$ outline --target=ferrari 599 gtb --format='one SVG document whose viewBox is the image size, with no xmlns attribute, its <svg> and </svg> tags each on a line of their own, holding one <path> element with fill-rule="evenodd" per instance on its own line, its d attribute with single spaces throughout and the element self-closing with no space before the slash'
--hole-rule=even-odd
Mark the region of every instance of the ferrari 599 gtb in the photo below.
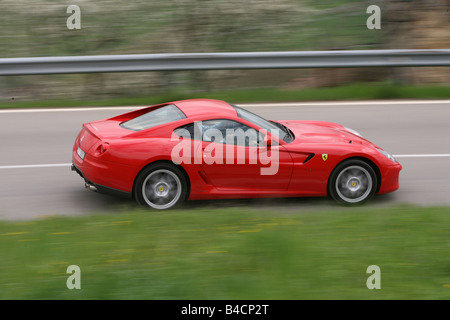
<svg viewBox="0 0 450 320">
<path fill-rule="evenodd" d="M 160 104 L 144 108 L 107 119 L 85 123 L 75 141 L 72 156 L 72 169 L 79 173 L 89 189 L 125 195 L 136 200 L 139 204 L 157 209 L 170 208 L 186 200 L 235 198 L 329 196 L 340 203 L 350 205 L 362 204 L 377 194 L 384 194 L 398 189 L 401 166 L 390 154 L 364 138 L 357 132 L 338 124 L 328 122 L 295 120 L 275 121 L 267 120 L 238 106 L 219 100 L 193 99 Z"/>
</svg>

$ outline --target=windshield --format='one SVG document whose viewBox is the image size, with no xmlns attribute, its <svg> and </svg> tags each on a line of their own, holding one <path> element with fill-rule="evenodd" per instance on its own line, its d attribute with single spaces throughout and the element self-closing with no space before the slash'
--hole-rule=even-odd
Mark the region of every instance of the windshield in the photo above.
<svg viewBox="0 0 450 320">
<path fill-rule="evenodd" d="M 124 122 L 119 125 L 126 129 L 137 131 L 143 130 L 163 124 L 186 118 L 182 111 L 178 109 L 175 105 L 172 104 L 164 106 L 152 110 L 144 114 L 130 120 Z"/>
<path fill-rule="evenodd" d="M 281 124 L 276 122 L 269 121 L 251 112 L 244 109 L 231 104 L 236 110 L 239 117 L 251 122 L 256 125 L 270 132 L 286 142 L 292 142 L 293 138 L 292 134 L 288 128 Z"/>
</svg>

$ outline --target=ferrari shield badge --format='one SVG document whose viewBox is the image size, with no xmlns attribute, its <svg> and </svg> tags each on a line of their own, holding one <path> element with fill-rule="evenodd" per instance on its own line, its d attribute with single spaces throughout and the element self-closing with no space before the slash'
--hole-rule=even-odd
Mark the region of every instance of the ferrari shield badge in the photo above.
<svg viewBox="0 0 450 320">
<path fill-rule="evenodd" d="M 328 154 L 322 154 L 322 158 L 324 162 L 325 161 L 328 159 Z"/>
</svg>

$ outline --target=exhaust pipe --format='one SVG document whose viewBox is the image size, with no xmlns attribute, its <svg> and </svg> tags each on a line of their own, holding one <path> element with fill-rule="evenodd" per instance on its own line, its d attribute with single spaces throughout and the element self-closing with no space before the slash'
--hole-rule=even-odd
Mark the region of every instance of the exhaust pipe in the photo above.
<svg viewBox="0 0 450 320">
<path fill-rule="evenodd" d="M 95 192 L 97 192 L 97 187 L 94 186 L 86 182 L 85 183 L 85 188 Z"/>
</svg>

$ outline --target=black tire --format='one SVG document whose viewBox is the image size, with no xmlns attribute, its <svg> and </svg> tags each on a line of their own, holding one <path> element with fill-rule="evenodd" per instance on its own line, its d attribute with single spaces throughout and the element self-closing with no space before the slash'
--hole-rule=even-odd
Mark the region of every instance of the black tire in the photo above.
<svg viewBox="0 0 450 320">
<path fill-rule="evenodd" d="M 341 204 L 352 206 L 356 205 L 360 205 L 366 202 L 372 198 L 376 192 L 378 183 L 376 174 L 373 168 L 367 163 L 361 160 L 351 159 L 343 162 L 336 166 L 330 176 L 328 186 L 328 194 L 336 201 Z"/>
<path fill-rule="evenodd" d="M 162 210 L 176 207 L 187 199 L 188 193 L 188 187 L 187 180 L 180 168 L 172 164 L 166 163 L 156 163 L 151 165 L 150 165 L 140 172 L 135 182 L 134 189 L 134 197 L 138 204 L 160 210 Z"/>
</svg>

